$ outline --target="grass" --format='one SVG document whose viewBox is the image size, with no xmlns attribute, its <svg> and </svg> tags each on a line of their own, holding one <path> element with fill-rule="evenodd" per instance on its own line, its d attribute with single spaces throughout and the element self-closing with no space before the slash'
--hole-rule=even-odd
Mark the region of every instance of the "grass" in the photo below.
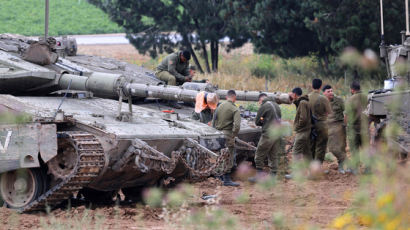
<svg viewBox="0 0 410 230">
<path fill-rule="evenodd" d="M 49 33 L 51 35 L 88 34 L 113 33 L 123 32 L 123 29 L 109 19 L 109 16 L 100 9 L 89 3 L 85 0 L 50 0 Z M 40 35 L 44 34 L 44 0 L 0 0 L 0 27 L 0 33 L 15 33 L 25 35 Z"/>
</svg>

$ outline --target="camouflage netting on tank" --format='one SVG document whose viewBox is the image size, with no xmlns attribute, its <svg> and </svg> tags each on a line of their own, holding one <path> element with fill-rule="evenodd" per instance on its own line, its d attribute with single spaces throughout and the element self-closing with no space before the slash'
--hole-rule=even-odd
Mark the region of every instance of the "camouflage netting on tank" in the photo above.
<svg viewBox="0 0 410 230">
<path fill-rule="evenodd" d="M 135 139 L 132 144 L 117 163 L 113 165 L 113 170 L 118 171 L 135 157 L 134 163 L 136 168 L 145 174 L 151 170 L 166 172 L 166 174 L 170 174 L 175 170 L 177 163 L 182 163 L 187 170 L 188 178 L 194 180 L 208 177 L 213 174 L 217 176 L 222 174 L 228 169 L 224 169 L 224 163 L 228 158 L 228 153 L 227 149 L 222 149 L 219 155 L 207 149 L 194 140 L 189 138 L 186 138 L 183 145 L 176 151 L 172 151 L 171 158 L 153 148 L 143 141 L 138 139 Z"/>
</svg>

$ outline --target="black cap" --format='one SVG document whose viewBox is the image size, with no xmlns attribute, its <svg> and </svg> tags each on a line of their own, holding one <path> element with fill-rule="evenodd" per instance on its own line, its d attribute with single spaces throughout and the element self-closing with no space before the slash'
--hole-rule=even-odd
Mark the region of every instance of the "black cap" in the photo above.
<svg viewBox="0 0 410 230">
<path fill-rule="evenodd" d="M 303 95 L 302 94 L 302 89 L 299 87 L 297 87 L 293 89 L 292 92 L 299 96 Z"/>
<path fill-rule="evenodd" d="M 191 56 L 191 54 L 188 50 L 184 50 L 183 52 L 182 50 L 182 55 L 188 60 L 190 60 Z"/>
</svg>

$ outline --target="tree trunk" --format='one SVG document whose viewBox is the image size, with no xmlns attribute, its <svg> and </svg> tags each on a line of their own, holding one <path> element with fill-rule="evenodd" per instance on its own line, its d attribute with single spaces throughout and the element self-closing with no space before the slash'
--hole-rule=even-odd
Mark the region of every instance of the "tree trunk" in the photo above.
<svg viewBox="0 0 410 230">
<path fill-rule="evenodd" d="M 218 55 L 219 43 L 216 39 L 216 41 L 211 41 L 211 53 L 212 67 L 212 71 L 217 72 L 218 70 Z"/>
<path fill-rule="evenodd" d="M 206 45 L 205 41 L 201 40 L 201 46 L 203 51 L 203 55 L 205 62 L 206 68 L 208 73 L 211 73 L 210 67 L 208 59 L 208 55 L 206 47 Z"/>
<path fill-rule="evenodd" d="M 327 55 L 325 56 L 324 57 L 324 61 L 326 73 L 329 73 L 329 60 Z"/>
<path fill-rule="evenodd" d="M 189 49 L 194 60 L 196 66 L 199 71 L 199 72 L 203 74 L 204 72 L 202 68 L 196 55 L 196 54 L 192 48 L 191 46 Z"/>
<path fill-rule="evenodd" d="M 186 34 L 181 35 L 183 36 L 183 42 L 186 47 L 187 47 L 191 54 L 194 60 L 196 66 L 199 71 L 199 72 L 203 74 L 204 72 L 200 64 L 197 56 L 195 52 L 192 47 L 192 45 L 188 38 L 188 35 Z"/>
</svg>

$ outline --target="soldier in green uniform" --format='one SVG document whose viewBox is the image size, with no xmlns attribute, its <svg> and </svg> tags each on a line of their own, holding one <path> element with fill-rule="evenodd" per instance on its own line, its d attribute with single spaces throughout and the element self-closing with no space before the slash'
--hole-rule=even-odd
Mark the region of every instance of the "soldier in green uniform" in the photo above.
<svg viewBox="0 0 410 230">
<path fill-rule="evenodd" d="M 262 126 L 262 132 L 255 154 L 255 161 L 257 173 L 256 177 L 249 178 L 249 181 L 254 182 L 266 175 L 263 171 L 263 167 L 265 166 L 265 160 L 268 159 L 268 165 L 272 176 L 276 175 L 278 168 L 278 158 L 282 155 L 281 138 L 276 137 L 272 137 L 269 133 L 270 129 L 274 128 L 275 125 L 279 126 L 281 121 L 281 111 L 279 105 L 271 98 L 267 97 L 267 94 L 261 93 L 258 98 L 258 102 L 261 106 L 258 110 L 255 121 L 256 126 Z"/>
<path fill-rule="evenodd" d="M 192 77 L 190 76 L 189 67 L 189 62 L 191 55 L 189 51 L 185 50 L 184 51 L 173 53 L 165 57 L 162 61 L 157 67 L 155 74 L 157 78 L 163 81 L 168 85 L 180 85 L 187 81 L 191 81 Z M 179 109 L 182 107 L 175 101 L 169 101 L 170 105 L 175 108 Z"/>
<path fill-rule="evenodd" d="M 339 173 L 344 174 L 345 172 L 343 165 L 344 161 L 346 157 L 346 130 L 344 120 L 344 113 L 345 107 L 343 99 L 337 96 L 334 96 L 332 87 L 329 85 L 325 85 L 323 88 L 323 93 L 325 97 L 327 97 L 331 105 L 332 113 L 328 117 L 327 121 L 328 125 L 328 132 L 329 136 L 328 141 L 328 148 L 331 153 L 337 158 L 339 167 L 338 168 Z"/>
<path fill-rule="evenodd" d="M 213 125 L 216 129 L 220 130 L 224 133 L 225 137 L 225 144 L 228 148 L 229 154 L 229 159 L 227 163 L 226 169 L 227 169 L 222 177 L 224 186 L 239 186 L 239 184 L 232 181 L 230 175 L 232 169 L 234 165 L 235 151 L 234 147 L 235 145 L 235 137 L 239 134 L 241 120 L 239 108 L 234 104 L 236 100 L 236 92 L 233 90 L 229 90 L 226 97 L 226 101 L 219 105 L 216 110 L 214 114 Z"/>
<path fill-rule="evenodd" d="M 309 101 L 309 99 L 307 95 L 302 96 L 302 89 L 298 87 L 293 89 L 290 95 L 293 100 L 296 107 L 296 113 L 293 126 L 294 126 L 295 136 L 294 144 L 293 149 L 293 154 L 297 160 L 298 159 L 312 160 L 312 156 L 310 146 L 311 122 L 311 111 Z"/>
<path fill-rule="evenodd" d="M 360 90 L 360 82 L 353 81 L 350 87 L 352 96 L 347 100 L 346 105 L 346 115 L 348 132 L 349 148 L 354 162 L 353 169 L 354 174 L 358 170 L 359 164 L 359 158 L 358 153 L 360 148 L 364 145 L 368 144 L 369 140 L 368 133 L 368 121 L 367 116 L 362 112 L 366 110 L 367 103 L 367 99 L 366 95 L 362 94 Z"/>
<path fill-rule="evenodd" d="M 177 85 L 177 83 L 183 84 L 185 82 L 191 80 L 189 69 L 189 62 L 191 55 L 189 51 L 185 50 L 184 51 L 173 53 L 165 57 L 162 61 L 157 67 L 155 74 L 157 78 L 165 82 L 169 85 Z"/>
<path fill-rule="evenodd" d="M 317 160 L 323 163 L 325 156 L 327 148 L 328 137 L 328 133 L 327 116 L 331 113 L 331 109 L 330 104 L 327 98 L 320 94 L 320 90 L 322 86 L 322 80 L 318 79 L 313 79 L 312 84 L 313 91 L 308 94 L 310 107 L 312 112 L 313 119 L 315 120 L 313 127 L 317 135 L 311 140 L 311 145 L 312 157 Z"/>
</svg>

